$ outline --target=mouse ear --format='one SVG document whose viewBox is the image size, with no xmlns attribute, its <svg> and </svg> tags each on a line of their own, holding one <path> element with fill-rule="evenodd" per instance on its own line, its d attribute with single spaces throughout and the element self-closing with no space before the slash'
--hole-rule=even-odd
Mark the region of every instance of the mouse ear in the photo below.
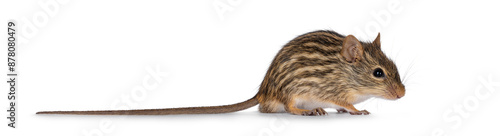
<svg viewBox="0 0 500 136">
<path fill-rule="evenodd" d="M 356 62 L 361 60 L 361 57 L 363 53 L 363 49 L 361 44 L 358 40 L 357 38 L 356 38 L 352 35 L 348 35 L 344 40 L 342 46 L 341 55 L 349 62 Z"/>
<path fill-rule="evenodd" d="M 372 42 L 373 44 L 378 46 L 379 48 L 381 46 L 380 39 L 380 34 L 379 32 L 375 40 Z"/>
</svg>

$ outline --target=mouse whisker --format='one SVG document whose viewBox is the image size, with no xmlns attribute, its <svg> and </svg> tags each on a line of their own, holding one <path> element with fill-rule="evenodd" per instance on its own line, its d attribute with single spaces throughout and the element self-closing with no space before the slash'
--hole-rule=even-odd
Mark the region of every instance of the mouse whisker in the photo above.
<svg viewBox="0 0 500 136">
<path fill-rule="evenodd" d="M 402 79 L 403 85 L 407 79 L 408 81 L 408 74 L 412 69 L 415 63 L 416 58 L 414 58 L 406 70 Z"/>
</svg>

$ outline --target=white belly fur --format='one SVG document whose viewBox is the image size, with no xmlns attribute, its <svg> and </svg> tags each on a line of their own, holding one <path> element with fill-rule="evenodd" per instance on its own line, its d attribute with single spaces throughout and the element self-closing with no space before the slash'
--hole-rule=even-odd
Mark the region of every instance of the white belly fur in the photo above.
<svg viewBox="0 0 500 136">
<path fill-rule="evenodd" d="M 298 98 L 295 102 L 297 107 L 298 108 L 310 110 L 320 107 L 322 108 L 326 108 L 341 109 L 342 107 L 338 105 L 331 103 L 327 102 L 317 101 L 317 99 L 302 99 Z M 356 101 L 352 103 L 353 105 L 364 101 L 372 97 L 373 96 L 358 96 Z"/>
<path fill-rule="evenodd" d="M 311 99 L 302 99 L 298 98 L 295 102 L 297 107 L 298 108 L 310 110 L 320 107 L 322 108 L 326 108 L 341 109 L 342 107 L 332 103 L 329 103 L 318 101 Z M 357 96 L 357 100 L 351 104 L 357 104 L 373 97 L 374 96 Z M 278 106 L 277 104 L 277 108 L 275 112 L 286 112 L 283 104 L 279 104 Z"/>
</svg>

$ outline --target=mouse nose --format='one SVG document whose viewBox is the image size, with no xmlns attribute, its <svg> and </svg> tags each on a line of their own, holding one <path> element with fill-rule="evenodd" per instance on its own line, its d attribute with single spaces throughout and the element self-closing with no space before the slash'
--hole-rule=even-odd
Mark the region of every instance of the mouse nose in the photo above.
<svg viewBox="0 0 500 136">
<path fill-rule="evenodd" d="M 402 98 L 405 94 L 405 88 L 403 87 L 401 88 L 396 91 L 397 99 Z"/>
</svg>

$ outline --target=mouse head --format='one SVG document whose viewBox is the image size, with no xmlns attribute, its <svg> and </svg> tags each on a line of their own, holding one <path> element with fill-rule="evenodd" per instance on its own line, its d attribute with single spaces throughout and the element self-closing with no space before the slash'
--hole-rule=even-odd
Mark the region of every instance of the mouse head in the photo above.
<svg viewBox="0 0 500 136">
<path fill-rule="evenodd" d="M 358 95 L 368 95 L 393 100 L 401 98 L 405 95 L 405 87 L 401 82 L 399 73 L 396 66 L 393 61 L 388 58 L 381 50 L 380 33 L 379 33 L 376 39 L 372 42 L 361 42 L 352 35 L 348 35 L 344 40 L 342 46 L 341 55 L 345 60 L 348 69 L 346 71 L 351 76 L 348 76 L 348 82 Z"/>
</svg>

